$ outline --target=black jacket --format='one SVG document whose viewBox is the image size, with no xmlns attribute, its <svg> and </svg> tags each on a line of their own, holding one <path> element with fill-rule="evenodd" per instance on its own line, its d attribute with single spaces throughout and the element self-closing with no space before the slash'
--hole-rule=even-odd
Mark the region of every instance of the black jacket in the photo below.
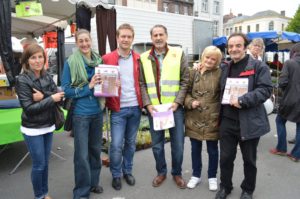
<svg viewBox="0 0 300 199">
<path fill-rule="evenodd" d="M 16 90 L 22 109 L 23 109 L 22 114 L 22 126 L 29 128 L 40 128 L 49 127 L 54 124 L 54 111 L 55 103 L 51 96 L 53 94 L 57 92 L 57 88 L 51 76 L 46 73 L 40 76 L 40 78 L 36 78 L 33 72 L 23 73 L 17 78 L 16 85 Z M 33 92 L 34 94 L 33 88 L 40 91 L 44 94 L 44 99 L 38 102 L 33 101 Z"/>
<path fill-rule="evenodd" d="M 262 62 L 249 57 L 247 64 L 245 68 L 243 78 L 247 77 L 249 79 L 248 86 L 248 93 L 245 94 L 237 99 L 242 102 L 242 108 L 238 110 L 239 112 L 240 131 L 242 140 L 246 140 L 250 139 L 257 138 L 269 132 L 270 128 L 269 122 L 266 111 L 263 104 L 271 95 L 272 91 L 272 85 L 270 72 L 268 66 Z M 221 98 L 224 92 L 227 76 L 228 78 L 231 62 L 227 63 L 223 63 L 221 67 L 222 71 L 221 80 Z M 220 118 L 222 120 L 222 113 Z M 219 133 L 222 135 L 222 132 Z"/>
<path fill-rule="evenodd" d="M 300 54 L 295 54 L 295 55 L 292 59 L 288 60 L 285 62 L 283 67 L 282 72 L 279 78 L 279 87 L 283 90 L 283 94 L 279 107 L 279 114 L 284 118 L 292 122 L 300 122 L 300 94 L 299 96 L 300 90 Z"/>
</svg>

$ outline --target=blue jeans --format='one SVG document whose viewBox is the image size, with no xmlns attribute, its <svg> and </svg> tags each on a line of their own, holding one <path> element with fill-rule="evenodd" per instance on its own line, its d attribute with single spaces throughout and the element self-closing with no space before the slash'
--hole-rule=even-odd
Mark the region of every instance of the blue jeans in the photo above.
<svg viewBox="0 0 300 199">
<path fill-rule="evenodd" d="M 192 175 L 199 178 L 201 177 L 202 163 L 202 141 L 191 138 L 190 137 L 191 145 L 191 149 L 192 165 L 193 173 Z M 209 155 L 208 170 L 208 178 L 216 178 L 217 171 L 218 165 L 218 158 L 219 154 L 218 147 L 218 141 L 211 141 L 207 140 L 206 142 L 208 155 Z"/>
<path fill-rule="evenodd" d="M 119 177 L 123 174 L 132 174 L 133 161 L 133 157 L 135 152 L 136 146 L 136 137 L 140 122 L 141 114 L 141 110 L 138 105 L 131 107 L 127 107 L 121 108 L 119 112 L 112 111 L 110 116 L 111 132 L 110 155 L 110 168 L 113 178 Z"/>
<path fill-rule="evenodd" d="M 30 136 L 23 134 L 26 144 L 32 160 L 32 164 L 31 179 L 33 187 L 35 198 L 36 199 L 41 199 L 45 197 L 48 193 L 48 167 L 49 157 L 51 149 L 53 136 L 53 133 L 49 133 L 45 134 L 36 136 Z"/>
<path fill-rule="evenodd" d="M 286 133 L 286 128 L 285 123 L 286 125 L 287 120 L 282 117 L 278 114 L 277 113 L 276 121 L 276 125 L 278 138 L 278 142 L 276 148 L 279 151 L 283 152 L 287 152 L 287 148 Z M 300 159 L 300 122 L 299 122 L 297 123 L 296 124 L 296 142 L 293 149 L 292 148 L 291 154 L 292 156 Z"/>
<path fill-rule="evenodd" d="M 178 106 L 178 109 L 174 113 L 175 127 L 169 129 L 171 146 L 172 166 L 171 174 L 174 176 L 177 175 L 181 175 L 182 169 L 183 156 L 184 144 L 184 135 L 185 137 L 184 128 L 184 112 L 182 106 Z M 167 166 L 165 156 L 164 144 L 165 144 L 165 130 L 157 131 L 153 130 L 153 120 L 152 116 L 148 114 L 150 126 L 150 130 L 152 142 L 152 149 L 153 153 L 156 163 L 156 168 L 158 175 L 167 175 Z"/>
<path fill-rule="evenodd" d="M 91 115 L 73 115 L 73 126 L 72 130 L 74 134 L 74 163 L 75 183 L 75 187 L 73 190 L 73 198 L 76 199 L 83 197 L 88 198 L 90 193 L 90 187 L 98 186 L 99 182 L 99 178 L 101 169 L 101 162 L 100 158 L 102 141 L 102 134 L 103 118 L 102 113 Z"/>
</svg>

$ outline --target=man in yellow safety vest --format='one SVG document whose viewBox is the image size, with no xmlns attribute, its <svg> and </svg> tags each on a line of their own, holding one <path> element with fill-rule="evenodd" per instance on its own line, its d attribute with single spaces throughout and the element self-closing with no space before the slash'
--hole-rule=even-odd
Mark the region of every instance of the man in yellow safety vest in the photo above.
<svg viewBox="0 0 300 199">
<path fill-rule="evenodd" d="M 168 35 L 166 26 L 161 25 L 155 25 L 150 31 L 151 38 L 153 45 L 152 49 L 142 54 L 140 59 L 141 63 L 141 68 L 140 83 L 143 105 L 147 108 L 150 126 L 150 130 L 152 142 L 152 149 L 156 163 L 157 176 L 153 179 L 152 186 L 156 187 L 160 186 L 166 178 L 167 172 L 167 167 L 165 157 L 164 145 L 165 141 L 165 130 L 154 130 L 153 125 L 153 113 L 157 111 L 154 105 L 166 104 L 170 104 L 174 115 L 175 126 L 169 129 L 171 145 L 172 165 L 171 173 L 176 184 L 179 188 L 184 189 L 186 184 L 182 177 L 182 168 L 184 144 L 184 117 L 183 104 L 187 89 L 189 78 L 187 63 L 187 61 L 181 48 L 167 46 L 167 41 Z"/>
</svg>

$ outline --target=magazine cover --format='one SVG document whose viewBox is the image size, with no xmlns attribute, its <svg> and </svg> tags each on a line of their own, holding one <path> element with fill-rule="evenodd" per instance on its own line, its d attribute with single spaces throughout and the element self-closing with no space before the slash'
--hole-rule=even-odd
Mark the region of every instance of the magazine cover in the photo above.
<svg viewBox="0 0 300 199">
<path fill-rule="evenodd" d="M 222 104 L 230 104 L 230 101 L 235 98 L 237 98 L 243 95 L 248 92 L 248 78 L 227 78 L 224 92 L 222 100 Z"/>
<path fill-rule="evenodd" d="M 175 126 L 174 117 L 172 109 L 170 109 L 171 105 L 172 104 L 162 104 L 160 105 L 154 105 L 154 106 L 157 110 L 157 112 L 154 112 L 153 115 L 153 126 L 154 130 L 159 131 L 157 130 L 162 130 L 171 128 Z"/>
<path fill-rule="evenodd" d="M 118 88 L 116 84 L 116 82 L 119 78 L 119 66 L 117 66 L 101 64 L 96 67 L 95 68 L 95 74 L 101 74 L 103 83 L 95 85 L 94 90 L 94 95 L 98 97 L 109 97 L 118 96 Z"/>
</svg>

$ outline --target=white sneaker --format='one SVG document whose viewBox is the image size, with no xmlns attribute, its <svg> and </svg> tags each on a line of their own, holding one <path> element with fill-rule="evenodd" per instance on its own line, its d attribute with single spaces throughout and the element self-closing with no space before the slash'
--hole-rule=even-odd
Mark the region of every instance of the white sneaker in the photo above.
<svg viewBox="0 0 300 199">
<path fill-rule="evenodd" d="M 208 179 L 209 183 L 209 190 L 212 191 L 217 191 L 218 187 L 217 180 L 217 178 L 210 178 Z"/>
<path fill-rule="evenodd" d="M 196 187 L 201 181 L 201 178 L 196 177 L 192 176 L 187 185 L 188 188 L 192 189 Z"/>
</svg>

